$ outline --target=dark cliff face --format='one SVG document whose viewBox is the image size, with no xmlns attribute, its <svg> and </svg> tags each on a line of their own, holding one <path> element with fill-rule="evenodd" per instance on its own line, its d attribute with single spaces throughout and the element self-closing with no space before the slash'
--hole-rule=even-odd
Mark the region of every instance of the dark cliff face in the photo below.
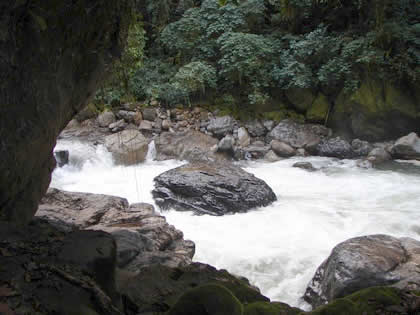
<svg viewBox="0 0 420 315">
<path fill-rule="evenodd" d="M 20 224 L 28 222 L 35 213 L 39 201 L 49 185 L 51 172 L 55 164 L 52 153 L 56 138 L 66 124 L 83 106 L 92 95 L 110 67 L 113 59 L 119 57 L 126 35 L 132 8 L 132 0 L 109 1 L 105 0 L 29 0 L 25 1 L 11 0 L 2 0 L 0 6 L 0 219 Z"/>
</svg>

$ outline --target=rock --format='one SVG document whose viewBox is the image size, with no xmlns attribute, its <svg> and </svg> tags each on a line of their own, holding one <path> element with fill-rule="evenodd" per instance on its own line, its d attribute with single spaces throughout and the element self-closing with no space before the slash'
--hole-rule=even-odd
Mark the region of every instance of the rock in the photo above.
<svg viewBox="0 0 420 315">
<path fill-rule="evenodd" d="M 405 159 L 411 159 L 420 160 L 420 139 L 416 133 L 412 132 L 406 136 L 402 137 L 396 141 L 391 151 L 394 158 Z"/>
<path fill-rule="evenodd" d="M 295 148 L 300 148 L 315 147 L 321 140 L 321 138 L 328 136 L 330 132 L 328 128 L 318 125 L 302 125 L 290 120 L 283 120 L 267 135 L 266 140 L 269 144 L 273 140 L 277 140 L 285 143 Z"/>
<path fill-rule="evenodd" d="M 356 157 L 359 157 L 366 156 L 370 153 L 373 148 L 373 145 L 366 141 L 364 141 L 359 139 L 355 139 L 351 142 L 351 146 Z"/>
<path fill-rule="evenodd" d="M 269 150 L 265 156 L 264 155 L 264 160 L 268 162 L 276 162 L 280 160 L 282 160 L 282 158 L 276 155 L 276 154 L 273 150 Z"/>
<path fill-rule="evenodd" d="M 311 153 L 322 156 L 333 157 L 343 159 L 350 158 L 354 157 L 354 152 L 349 142 L 339 137 L 335 137 L 337 138 L 332 138 L 323 140 L 313 149 L 311 149 Z"/>
<path fill-rule="evenodd" d="M 320 93 L 309 108 L 306 113 L 306 117 L 307 121 L 317 123 L 322 123 L 326 122 L 327 117 L 330 106 L 330 104 L 327 97 L 321 93 Z"/>
<path fill-rule="evenodd" d="M 85 107 L 74 116 L 74 120 L 75 118 L 80 123 L 85 121 L 88 120 L 96 118 L 97 114 L 97 112 L 96 108 L 92 105 L 88 105 Z"/>
<path fill-rule="evenodd" d="M 244 310 L 244 315 L 292 315 L 304 314 L 303 310 L 293 307 L 292 307 L 287 304 L 279 302 L 256 302 L 245 305 Z"/>
<path fill-rule="evenodd" d="M 67 150 L 56 150 L 58 151 L 54 151 L 54 156 L 58 167 L 62 167 L 68 164 L 69 162 L 69 151 Z"/>
<path fill-rule="evenodd" d="M 286 90 L 286 95 L 289 100 L 294 106 L 297 109 L 302 112 L 304 112 L 311 107 L 316 97 L 316 95 L 310 90 L 312 89 L 304 88 L 306 89 L 300 88 L 290 88 Z"/>
<path fill-rule="evenodd" d="M 234 147 L 235 141 L 234 137 L 231 135 L 227 135 L 219 141 L 218 146 L 218 151 L 222 152 L 226 152 L 230 154 L 233 154 Z"/>
<path fill-rule="evenodd" d="M 235 120 L 230 116 L 221 116 L 223 117 L 218 117 L 210 120 L 208 127 L 207 125 L 207 130 L 219 138 L 223 137 L 227 134 L 233 132 L 233 128 L 235 123 Z"/>
<path fill-rule="evenodd" d="M 316 168 L 311 164 L 313 163 L 307 162 L 297 162 L 293 164 L 292 167 L 304 169 L 308 171 L 316 171 Z"/>
<path fill-rule="evenodd" d="M 254 137 L 260 137 L 265 135 L 267 131 L 263 124 L 258 120 L 254 120 L 247 122 L 245 125 L 245 127 L 250 135 Z"/>
<path fill-rule="evenodd" d="M 149 121 L 154 121 L 157 115 L 156 110 L 156 109 L 152 107 L 147 107 L 149 108 L 144 108 L 142 111 L 143 119 Z"/>
<path fill-rule="evenodd" d="M 243 277 L 239 278 L 230 274 L 225 270 L 219 270 L 209 265 L 198 263 L 189 264 L 191 265 L 175 268 L 171 268 L 166 266 L 156 265 L 151 266 L 141 269 L 139 273 L 134 275 L 123 275 L 117 279 L 123 295 L 138 307 L 137 312 L 141 314 L 145 312 L 159 313 L 168 311 L 179 299 L 183 294 L 196 287 L 210 284 L 223 286 L 233 293 L 240 302 L 246 304 L 254 302 L 266 302 L 270 300 L 262 295 L 258 290 L 251 286 L 248 280 Z M 193 315 L 201 314 L 200 312 Z"/>
<path fill-rule="evenodd" d="M 110 130 L 115 133 L 123 130 L 126 128 L 127 124 L 124 120 L 125 119 L 122 119 L 110 124 L 109 127 Z"/>
<path fill-rule="evenodd" d="M 171 124 L 170 120 L 166 119 L 165 118 L 162 122 L 162 130 L 165 130 L 166 131 L 170 129 L 171 125 Z"/>
<path fill-rule="evenodd" d="M 143 116 L 141 112 L 140 111 L 136 111 L 134 117 L 134 121 L 135 125 L 139 126 L 142 120 L 143 120 Z"/>
<path fill-rule="evenodd" d="M 100 127 L 104 127 L 105 128 L 116 121 L 116 118 L 113 112 L 109 111 L 106 111 L 102 113 L 97 117 L 97 121 Z"/>
<path fill-rule="evenodd" d="M 272 130 L 275 126 L 275 121 L 271 120 L 264 120 L 263 123 L 264 126 L 268 132 Z"/>
<path fill-rule="evenodd" d="M 383 162 L 391 160 L 391 156 L 385 149 L 381 148 L 374 148 L 374 149 L 370 151 L 368 155 L 367 160 L 374 164 L 376 164 L 383 163 Z"/>
<path fill-rule="evenodd" d="M 151 131 L 153 128 L 153 123 L 150 121 L 146 120 L 142 120 L 140 123 L 139 128 L 139 130 L 149 132 L 147 131 Z"/>
<path fill-rule="evenodd" d="M 82 1 L 77 6 L 70 0 L 65 0 L 56 2 L 42 1 L 36 4 L 36 8 L 8 0 L 1 2 L 0 17 L 1 30 L 0 65 L 0 81 L 2 85 L 0 96 L 0 108 L 0 132 L 1 136 L 0 155 L 0 220 L 21 224 L 28 223 L 35 213 L 38 203 L 48 188 L 55 162 L 52 152 L 58 135 L 75 114 L 83 108 L 105 78 L 110 64 L 122 54 L 132 9 L 131 1 L 126 0 L 106 2 L 102 0 Z M 92 10 L 83 10 L 88 7 L 96 9 Z M 16 16 L 27 17 L 23 20 Z"/>
<path fill-rule="evenodd" d="M 272 140 L 270 144 L 271 148 L 278 156 L 283 157 L 290 157 L 295 155 L 296 151 L 294 148 L 287 144 L 277 140 Z"/>
<path fill-rule="evenodd" d="M 179 211 L 193 211 L 199 214 L 221 215 L 234 212 L 243 212 L 256 207 L 266 206 L 276 200 L 276 196 L 271 189 L 265 182 L 246 172 L 240 168 L 234 165 L 226 163 L 217 163 L 213 162 L 201 163 L 197 162 L 188 164 L 165 172 L 155 178 L 155 188 L 152 193 L 157 205 L 162 209 L 174 208 Z"/>
<path fill-rule="evenodd" d="M 266 154 L 270 151 L 270 146 L 255 142 L 254 143 L 247 147 L 243 148 L 243 154 L 245 159 L 260 159 L 264 158 Z"/>
<path fill-rule="evenodd" d="M 365 288 L 375 286 L 392 285 L 401 289 L 409 289 L 418 290 L 420 283 L 420 277 L 417 271 L 420 260 L 420 242 L 407 238 L 396 238 L 385 235 L 371 235 L 350 239 L 336 246 L 329 257 L 320 266 L 308 286 L 304 296 L 305 301 L 315 307 Z"/>
<path fill-rule="evenodd" d="M 226 159 L 223 155 L 215 152 L 213 148 L 217 148 L 218 140 L 201 132 L 195 131 L 184 131 L 175 133 L 165 132 L 155 139 L 156 150 L 157 154 L 156 160 L 175 159 L 193 161 L 213 161 Z"/>
<path fill-rule="evenodd" d="M 139 163 L 144 161 L 148 151 L 148 141 L 139 131 L 135 130 L 124 130 L 124 131 L 105 137 L 105 145 L 107 149 L 111 152 L 115 163 L 119 164 L 130 165 Z"/>
<path fill-rule="evenodd" d="M 190 264 L 195 251 L 194 242 L 183 240 L 183 233 L 167 223 L 165 218 L 156 213 L 153 206 L 148 204 L 135 204 L 129 205 L 126 199 L 112 196 L 84 193 L 67 192 L 51 188 L 42 200 L 36 216 L 47 220 L 54 226 L 64 231 L 85 230 L 105 231 L 113 236 L 117 244 L 116 259 L 116 265 L 122 269 L 134 272 L 146 266 L 160 264 L 172 267 L 184 266 Z"/>
<path fill-rule="evenodd" d="M 120 119 L 124 119 L 127 123 L 134 123 L 137 118 L 138 120 L 138 117 L 136 117 L 136 112 L 132 111 L 123 110 L 119 110 L 117 113 L 117 117 Z"/>
<path fill-rule="evenodd" d="M 246 128 L 242 127 L 241 126 L 238 130 L 238 145 L 241 147 L 245 147 L 249 145 L 250 145 L 251 139 Z"/>
</svg>

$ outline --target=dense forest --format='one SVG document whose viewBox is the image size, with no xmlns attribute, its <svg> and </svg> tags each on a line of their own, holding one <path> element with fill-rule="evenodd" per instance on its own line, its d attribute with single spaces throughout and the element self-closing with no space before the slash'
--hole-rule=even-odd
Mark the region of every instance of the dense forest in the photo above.
<svg viewBox="0 0 420 315">
<path fill-rule="evenodd" d="M 366 138 L 383 138 L 391 135 L 381 126 L 400 119 L 412 127 L 417 124 L 420 112 L 417 104 L 420 97 L 418 92 L 420 73 L 420 7 L 416 0 L 206 0 L 160 0 L 138 2 L 138 11 L 148 13 L 136 16 L 130 32 L 126 53 L 117 67 L 113 79 L 98 94 L 99 103 L 117 104 L 122 101 L 135 100 L 162 104 L 168 106 L 200 104 L 210 106 L 243 119 L 257 116 L 277 120 L 289 117 L 301 121 L 340 125 L 340 129 L 356 136 L 362 135 Z M 371 119 L 368 114 L 380 110 L 382 116 Z M 364 118 L 353 117 L 355 112 L 361 112 Z"/>
</svg>

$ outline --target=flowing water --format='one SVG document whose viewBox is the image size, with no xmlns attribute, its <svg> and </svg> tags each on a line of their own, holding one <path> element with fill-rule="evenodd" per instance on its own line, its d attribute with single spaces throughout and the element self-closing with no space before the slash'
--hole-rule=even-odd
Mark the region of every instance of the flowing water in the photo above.
<svg viewBox="0 0 420 315">
<path fill-rule="evenodd" d="M 278 200 L 270 206 L 245 213 L 217 217 L 205 215 L 195 216 L 188 212 L 167 211 L 163 213 L 169 222 L 184 232 L 185 238 L 196 242 L 196 253 L 194 260 L 212 265 L 246 277 L 271 299 L 306 308 L 300 299 L 315 270 L 329 254 L 335 245 L 351 237 L 370 234 L 383 233 L 399 237 L 408 236 L 420 240 L 420 222 L 418 218 L 420 207 L 420 162 L 392 162 L 378 169 L 364 169 L 357 167 L 355 161 L 316 157 L 284 159 L 276 163 L 246 162 L 240 164 L 247 171 L 266 181 L 277 195 Z M 58 143 L 56 149 L 68 149 L 70 153 L 70 164 L 54 171 L 51 186 L 65 190 L 109 194 L 127 198 L 131 203 L 139 201 L 153 203 L 151 193 L 154 177 L 165 171 L 184 164 L 178 161 L 155 162 L 151 160 L 153 154 L 149 154 L 147 162 L 135 166 L 125 167 L 114 165 L 110 154 L 101 146 L 95 147 L 77 142 L 63 141 Z M 291 167 L 296 161 L 308 161 L 320 170 L 311 172 Z"/>
</svg>

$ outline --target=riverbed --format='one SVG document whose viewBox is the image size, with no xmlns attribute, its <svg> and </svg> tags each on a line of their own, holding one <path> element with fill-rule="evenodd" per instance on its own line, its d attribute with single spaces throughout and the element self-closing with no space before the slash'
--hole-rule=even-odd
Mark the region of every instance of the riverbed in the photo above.
<svg viewBox="0 0 420 315">
<path fill-rule="evenodd" d="M 355 160 L 342 160 L 320 157 L 294 157 L 273 163 L 248 161 L 238 162 L 244 169 L 267 182 L 279 199 L 271 205 L 244 213 L 218 217 L 206 215 L 196 216 L 189 212 L 166 211 L 162 213 L 169 222 L 184 232 L 184 237 L 197 243 L 194 261 L 203 262 L 247 278 L 271 299 L 306 308 L 300 299 L 316 269 L 329 254 L 334 246 L 349 238 L 362 235 L 382 233 L 398 237 L 407 236 L 420 240 L 420 222 L 418 218 L 420 207 L 420 161 L 397 161 L 388 163 L 377 169 L 365 169 L 358 167 Z M 64 190 L 108 194 L 127 198 L 130 203 L 145 202 L 154 204 L 151 192 L 153 188 L 153 178 L 165 171 L 187 163 L 173 160 L 157 162 L 153 160 L 153 145 L 146 162 L 130 167 L 114 165 L 111 155 L 104 147 L 66 140 L 58 142 L 56 149 L 70 150 L 70 164 L 54 170 L 51 186 Z M 318 170 L 313 173 L 291 166 L 298 161 L 311 162 Z"/>
</svg>

